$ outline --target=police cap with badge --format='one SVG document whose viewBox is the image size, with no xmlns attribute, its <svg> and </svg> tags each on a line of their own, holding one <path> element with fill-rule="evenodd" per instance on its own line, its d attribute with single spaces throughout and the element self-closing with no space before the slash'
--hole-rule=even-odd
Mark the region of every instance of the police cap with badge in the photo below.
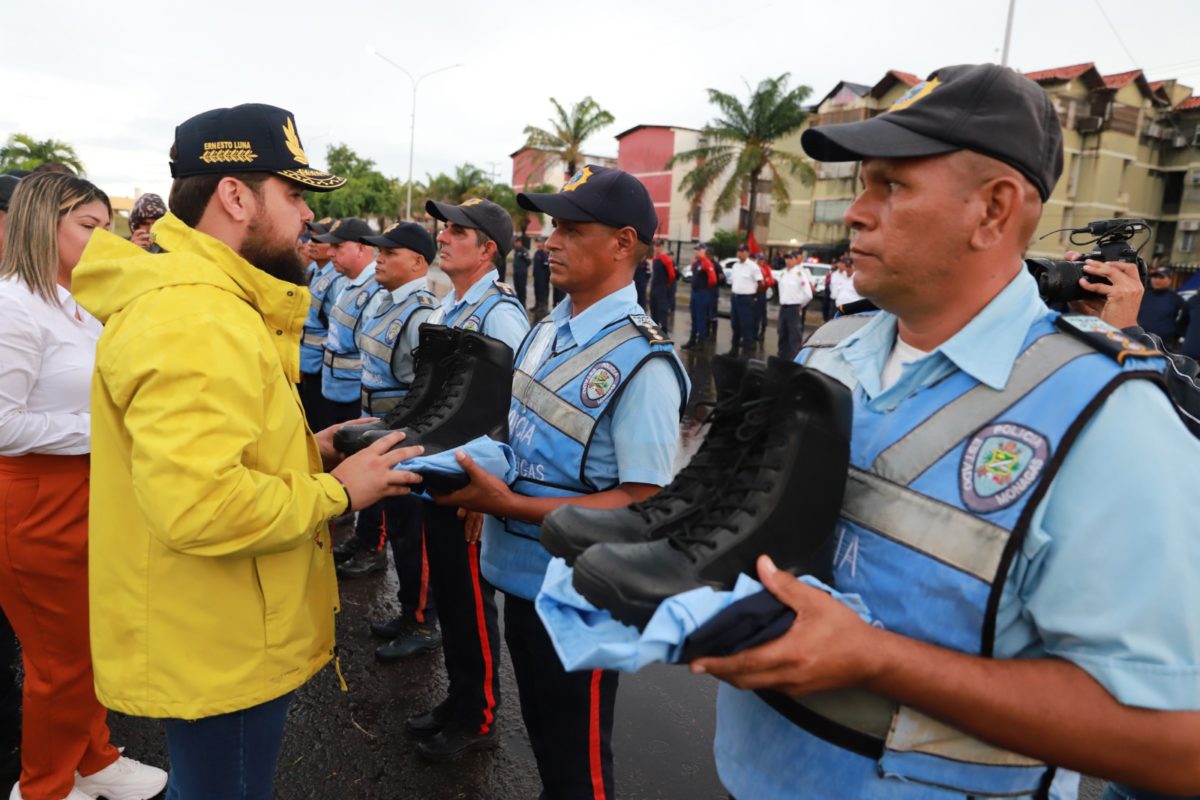
<svg viewBox="0 0 1200 800">
<path fill-rule="evenodd" d="M 507 256 L 512 247 L 513 239 L 513 226 L 510 214 L 496 203 L 483 199 L 471 198 L 458 205 L 430 200 L 426 202 L 426 211 L 435 218 L 444 222 L 456 224 L 466 228 L 481 230 L 494 241 L 501 256 Z"/>
<path fill-rule="evenodd" d="M 319 220 L 315 220 L 304 223 L 308 231 L 314 235 L 322 235 L 328 233 L 333 224 L 336 220 L 330 217 L 325 217 Z"/>
<path fill-rule="evenodd" d="M 241 173 L 270 173 L 315 191 L 329 191 L 342 187 L 347 180 L 312 167 L 301 143 L 293 115 L 282 108 L 256 103 L 206 111 L 187 120 L 176 128 L 170 168 L 172 176 L 176 178 L 203 174 L 226 175 Z"/>
<path fill-rule="evenodd" d="M 365 238 L 374 236 L 375 232 L 366 221 L 359 218 L 349 217 L 334 221 L 329 227 L 327 232 L 313 237 L 318 243 L 336 244 L 347 242 L 365 243 Z"/>
<path fill-rule="evenodd" d="M 558 193 L 518 193 L 517 203 L 526 210 L 545 213 L 555 219 L 578 222 L 596 222 L 616 228 L 630 227 L 634 229 L 639 240 L 648 245 L 653 244 L 659 221 L 653 202 L 644 185 L 632 175 L 619 169 L 587 164 L 571 178 Z"/>
<path fill-rule="evenodd" d="M 436 252 L 434 240 L 425 228 L 418 224 L 410 222 L 403 222 L 394 224 L 385 229 L 380 236 L 364 236 L 361 242 L 383 248 L 392 248 L 407 249 L 422 255 L 427 263 L 432 263 Z"/>
</svg>

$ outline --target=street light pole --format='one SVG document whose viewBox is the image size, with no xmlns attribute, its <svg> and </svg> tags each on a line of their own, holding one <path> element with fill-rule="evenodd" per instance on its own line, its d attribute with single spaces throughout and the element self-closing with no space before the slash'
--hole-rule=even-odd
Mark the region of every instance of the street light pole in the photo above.
<svg viewBox="0 0 1200 800">
<path fill-rule="evenodd" d="M 1010 0 L 1007 18 L 1006 27 L 1001 59 L 1001 66 L 1008 66 L 1008 62 L 1011 37 L 1016 0 Z"/>
<path fill-rule="evenodd" d="M 412 200 L 413 170 L 415 139 L 415 119 L 417 92 L 419 85 L 426 77 L 464 65 L 458 63 L 450 65 L 422 74 L 415 78 L 410 72 L 400 65 L 380 52 L 369 46 L 368 53 L 375 55 L 405 75 L 412 85 L 412 99 L 410 125 L 410 147 L 408 173 L 406 207 L 406 218 L 412 220 L 411 206 Z"/>
</svg>

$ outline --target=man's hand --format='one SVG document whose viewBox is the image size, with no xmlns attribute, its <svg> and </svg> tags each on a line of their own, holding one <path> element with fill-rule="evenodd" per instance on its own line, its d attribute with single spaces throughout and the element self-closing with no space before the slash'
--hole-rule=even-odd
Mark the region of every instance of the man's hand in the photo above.
<svg viewBox="0 0 1200 800">
<path fill-rule="evenodd" d="M 473 544 L 479 542 L 481 537 L 483 521 L 483 514 L 475 511 L 470 511 L 465 508 L 459 508 L 457 513 L 459 518 L 464 520 L 465 541 L 469 544 Z"/>
<path fill-rule="evenodd" d="M 696 659 L 690 666 L 693 673 L 708 673 L 741 689 L 772 689 L 797 697 L 820 691 L 857 686 L 867 681 L 878 667 L 874 659 L 874 640 L 879 631 L 861 620 L 854 612 L 826 593 L 801 583 L 791 574 L 778 569 L 765 554 L 758 559 L 759 576 L 765 587 L 781 601 L 796 611 L 796 619 L 786 634 L 772 641 L 729 657 Z"/>
<path fill-rule="evenodd" d="M 351 506 L 348 511 L 369 507 L 385 497 L 409 494 L 411 485 L 421 483 L 422 477 L 414 472 L 391 469 L 398 463 L 420 455 L 425 451 L 421 445 L 390 450 L 402 441 L 405 435 L 399 431 L 385 436 L 361 451 L 344 459 L 340 465 L 330 473 L 346 487 Z"/>
<path fill-rule="evenodd" d="M 455 458 L 470 480 L 467 486 L 448 494 L 434 496 L 434 501 L 441 505 L 459 506 L 467 510 L 500 516 L 507 516 L 515 495 L 503 480 L 494 476 L 476 464 L 465 452 L 458 451 Z"/>
<path fill-rule="evenodd" d="M 314 435 L 319 448 L 324 466 L 329 469 L 339 464 L 346 456 L 336 449 L 333 442 L 335 433 L 345 425 L 356 425 L 377 421 L 377 417 L 368 417 L 353 420 L 342 423 L 337 423 L 322 430 Z"/>
<path fill-rule="evenodd" d="M 1071 302 L 1070 307 L 1075 312 L 1095 316 L 1119 329 L 1135 326 L 1144 290 L 1136 265 L 1125 262 L 1102 262 L 1088 259 L 1084 262 L 1083 271 L 1089 275 L 1101 276 L 1109 280 L 1110 284 L 1091 282 L 1085 277 L 1080 280 L 1081 287 L 1097 294 L 1102 295 L 1103 299 L 1086 299 Z M 1076 261 L 1080 255 L 1072 251 L 1066 254 L 1067 260 Z"/>
<path fill-rule="evenodd" d="M 130 242 L 144 249 L 148 249 L 152 246 L 152 241 L 149 229 L 140 229 L 132 232 L 130 236 Z"/>
</svg>

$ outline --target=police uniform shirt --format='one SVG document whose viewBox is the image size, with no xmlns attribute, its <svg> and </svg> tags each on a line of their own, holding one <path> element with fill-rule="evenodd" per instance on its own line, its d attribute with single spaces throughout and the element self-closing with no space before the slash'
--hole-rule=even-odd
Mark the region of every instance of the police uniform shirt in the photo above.
<svg viewBox="0 0 1200 800">
<path fill-rule="evenodd" d="M 422 306 L 412 311 L 408 321 L 394 347 L 396 355 L 392 361 L 392 373 L 396 380 L 405 384 L 411 384 L 415 375 L 413 353 L 419 342 L 419 328 L 432 314 L 435 308 Z M 385 298 L 390 297 L 391 301 L 389 308 L 401 303 L 414 293 L 427 288 L 427 278 L 423 276 L 408 282 L 390 292 L 385 289 L 375 293 L 364 311 L 363 318 L 365 324 L 376 317 Z"/>
<path fill-rule="evenodd" d="M 779 299 L 781 305 L 804 305 L 812 300 L 812 279 L 807 269 L 799 265 L 795 265 L 783 271 L 778 281 Z"/>
<path fill-rule="evenodd" d="M 752 295 L 757 293 L 758 285 L 763 279 L 762 273 L 756 261 L 749 260 L 735 262 L 732 267 L 731 290 L 733 294 L 744 295 Z"/>
<path fill-rule="evenodd" d="M 499 302 L 484 319 L 480 334 L 505 342 L 516 353 L 530 327 L 527 314 L 517 307 L 515 303 Z M 460 301 L 453 289 L 444 297 L 441 304 L 446 313 L 442 316 L 443 324 L 448 324 L 464 307 L 476 303 L 492 285 L 499 280 L 499 272 L 494 269 L 484 275 L 471 286 Z M 461 327 L 461 320 L 456 323 L 455 327 Z"/>
<path fill-rule="evenodd" d="M 1123 704 L 1160 710 L 1200 710 L 1200 600 L 1200 537 L 1195 535 L 1200 506 L 1193 479 L 1200 464 L 1200 444 L 1184 427 L 1163 391 L 1146 381 L 1128 381 L 1117 387 L 1083 429 L 1031 519 L 1029 531 L 1005 582 L 998 611 L 994 653 L 1001 658 L 1064 658 L 1085 670 Z M 884 311 L 834 349 L 839 365 L 857 379 L 871 410 L 886 414 L 906 398 L 960 369 L 995 390 L 1005 386 L 1030 324 L 1046 312 L 1033 277 L 1024 270 L 965 327 L 927 355 L 902 366 L 899 380 L 885 390 L 880 377 L 896 342 L 897 318 Z"/>
<path fill-rule="evenodd" d="M 679 438 L 679 411 L 684 396 L 674 367 L 667 358 L 653 358 L 631 377 L 611 410 L 599 419 L 588 453 L 585 476 L 601 485 L 608 484 L 614 471 L 620 483 L 637 483 L 664 486 L 672 481 Z M 630 315 L 644 315 L 637 303 L 636 291 L 632 283 L 596 302 L 577 316 L 573 316 L 570 297 L 559 303 L 550 314 L 556 330 L 554 351 L 559 352 L 589 341 L 605 326 Z M 484 523 L 493 536 L 504 535 L 502 523 L 488 515 Z M 526 362 L 522 368 L 531 373 L 540 365 Z"/>
<path fill-rule="evenodd" d="M 357 277 L 353 278 L 343 275 L 344 282 L 335 303 L 340 302 L 341 297 L 347 292 L 364 284 L 374 276 L 376 265 L 374 261 L 364 267 Z"/>
</svg>

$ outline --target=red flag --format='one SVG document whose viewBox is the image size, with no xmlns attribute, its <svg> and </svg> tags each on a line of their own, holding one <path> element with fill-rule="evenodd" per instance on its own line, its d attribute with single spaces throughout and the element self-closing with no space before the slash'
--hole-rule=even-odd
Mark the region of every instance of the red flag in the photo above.
<svg viewBox="0 0 1200 800">
<path fill-rule="evenodd" d="M 748 247 L 751 254 L 756 254 L 760 252 L 752 230 L 748 234 L 747 243 Z"/>
</svg>

